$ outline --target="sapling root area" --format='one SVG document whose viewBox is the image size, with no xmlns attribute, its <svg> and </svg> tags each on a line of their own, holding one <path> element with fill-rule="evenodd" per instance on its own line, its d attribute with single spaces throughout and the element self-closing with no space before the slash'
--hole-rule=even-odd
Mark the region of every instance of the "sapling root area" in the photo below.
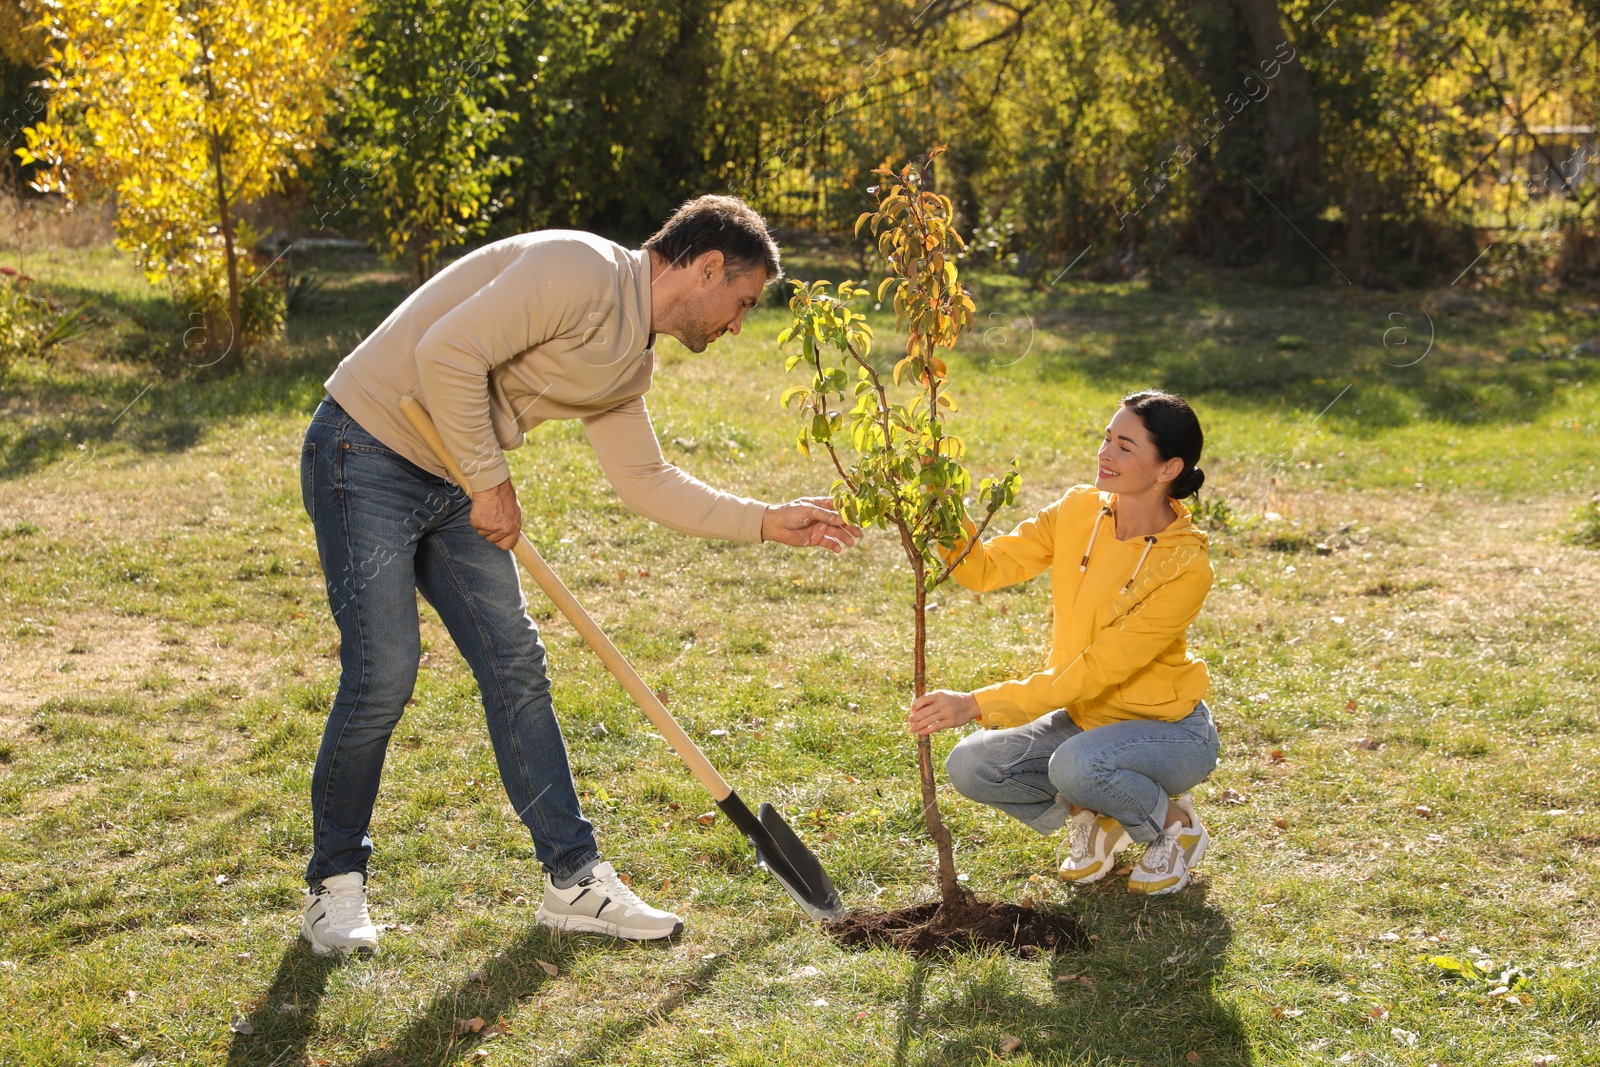
<svg viewBox="0 0 1600 1067">
<path fill-rule="evenodd" d="M 914 955 L 932 955 L 947 951 L 1002 949 L 1027 959 L 1042 953 L 1083 951 L 1089 945 L 1088 936 L 1079 924 L 1068 916 L 1036 908 L 1029 903 L 1017 904 L 981 900 L 963 891 L 957 900 L 924 903 L 889 911 L 854 908 L 827 929 L 841 944 L 851 947 L 893 946 Z"/>
</svg>

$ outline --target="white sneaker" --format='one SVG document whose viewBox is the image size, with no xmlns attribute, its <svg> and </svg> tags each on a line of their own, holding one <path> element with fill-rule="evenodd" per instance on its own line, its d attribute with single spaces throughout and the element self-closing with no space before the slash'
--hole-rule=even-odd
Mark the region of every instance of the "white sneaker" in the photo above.
<svg viewBox="0 0 1600 1067">
<path fill-rule="evenodd" d="M 364 874 L 359 871 L 324 878 L 318 886 L 307 889 L 301 933 L 317 955 L 327 956 L 335 953 L 371 955 L 377 952 L 378 933 L 370 919 L 367 906 L 367 892 Z"/>
<path fill-rule="evenodd" d="M 1061 880 L 1084 886 L 1100 879 L 1113 870 L 1115 855 L 1131 846 L 1132 840 L 1122 825 L 1114 819 L 1086 809 L 1071 817 L 1069 824 L 1069 855 L 1060 865 L 1058 875 Z"/>
<path fill-rule="evenodd" d="M 536 914 L 538 921 L 552 928 L 576 932 L 602 933 L 613 937 L 636 940 L 654 940 L 674 936 L 682 930 L 683 922 L 678 915 L 649 907 L 623 883 L 609 862 L 601 862 L 594 867 L 591 874 L 566 890 L 557 888 L 547 874 L 542 902 Z"/>
<path fill-rule="evenodd" d="M 1129 879 L 1129 892 L 1151 895 L 1162 895 L 1177 892 L 1189 883 L 1192 871 L 1202 859 L 1209 845 L 1209 834 L 1194 808 L 1190 794 L 1185 794 L 1176 801 L 1177 806 L 1189 815 L 1192 825 L 1186 826 L 1180 822 L 1166 828 L 1158 839 L 1150 844 Z"/>
</svg>

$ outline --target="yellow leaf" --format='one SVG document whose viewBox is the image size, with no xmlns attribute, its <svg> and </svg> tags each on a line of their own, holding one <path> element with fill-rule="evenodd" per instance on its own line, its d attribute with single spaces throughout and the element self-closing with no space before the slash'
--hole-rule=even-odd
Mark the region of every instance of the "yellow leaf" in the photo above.
<svg viewBox="0 0 1600 1067">
<path fill-rule="evenodd" d="M 884 278 L 879 287 L 876 298 L 878 303 L 882 302 L 888 289 L 898 280 L 894 277 L 890 276 Z"/>
<path fill-rule="evenodd" d="M 860 215 L 856 221 L 854 231 L 857 236 L 859 236 L 863 224 L 874 216 L 875 212 L 871 211 L 865 211 Z"/>
</svg>

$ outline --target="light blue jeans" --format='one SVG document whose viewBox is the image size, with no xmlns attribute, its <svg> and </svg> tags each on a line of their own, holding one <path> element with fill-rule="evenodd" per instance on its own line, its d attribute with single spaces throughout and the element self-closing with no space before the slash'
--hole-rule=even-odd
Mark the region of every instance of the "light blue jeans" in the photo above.
<svg viewBox="0 0 1600 1067">
<path fill-rule="evenodd" d="M 945 768 L 952 785 L 964 796 L 991 805 L 1047 835 L 1061 828 L 1069 817 L 1069 804 L 1115 818 L 1136 842 L 1155 841 L 1163 828 L 1168 798 L 1187 791 L 1207 778 L 1218 762 L 1219 740 L 1209 709 L 1202 700 L 1189 715 L 1178 721 L 1128 720 L 1083 730 L 1061 709 L 1019 728 L 977 731 L 962 739 L 946 758 Z"/>
<path fill-rule="evenodd" d="M 515 812 L 529 830 L 539 862 L 560 882 L 599 857 L 593 827 L 582 814 L 551 695 L 540 634 L 528 615 L 513 554 L 488 543 L 470 524 L 470 500 L 455 486 L 417 467 L 381 443 L 333 401 L 325 399 L 314 414 L 303 445 L 301 474 L 304 506 L 312 519 L 332 614 L 339 627 L 341 674 L 310 783 L 315 845 L 306 871 L 308 882 L 367 868 L 372 849 L 369 828 L 389 740 L 414 690 L 420 659 L 418 592 L 435 608 L 478 682 L 499 774 Z"/>
</svg>

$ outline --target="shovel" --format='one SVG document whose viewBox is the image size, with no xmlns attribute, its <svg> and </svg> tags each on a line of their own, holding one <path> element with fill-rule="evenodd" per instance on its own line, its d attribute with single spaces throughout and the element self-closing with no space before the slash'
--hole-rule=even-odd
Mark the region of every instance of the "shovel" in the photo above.
<svg viewBox="0 0 1600 1067">
<path fill-rule="evenodd" d="M 772 806 L 763 802 L 755 815 L 731 788 L 523 534 L 512 552 L 622 685 L 682 761 L 717 802 L 719 808 L 752 845 L 757 857 L 807 915 L 816 920 L 834 921 L 844 913 L 840 896 L 820 863 Z M 449 453 L 428 413 L 416 399 L 408 395 L 400 399 L 401 411 L 433 451 L 456 485 L 471 498 L 470 486 Z"/>
</svg>

